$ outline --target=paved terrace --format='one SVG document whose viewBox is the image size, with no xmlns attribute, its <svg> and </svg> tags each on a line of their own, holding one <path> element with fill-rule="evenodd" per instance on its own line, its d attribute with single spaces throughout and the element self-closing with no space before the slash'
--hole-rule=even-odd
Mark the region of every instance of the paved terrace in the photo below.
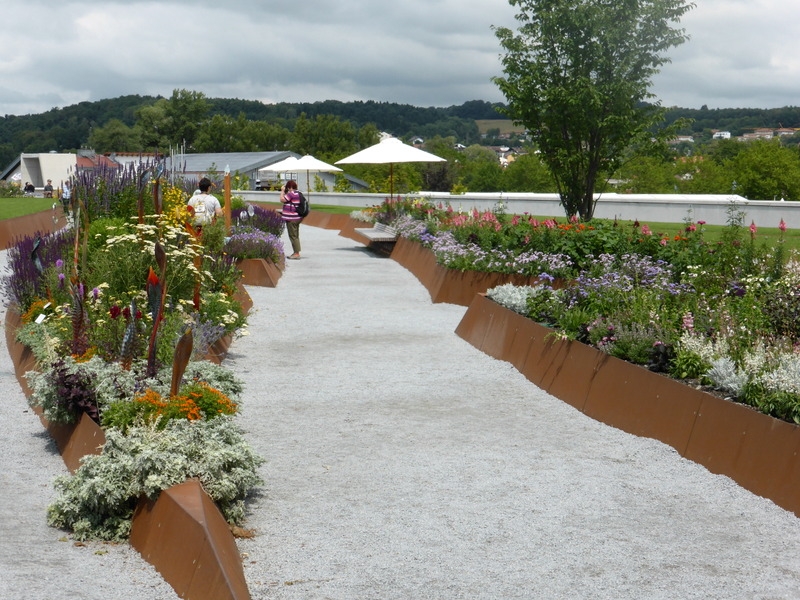
<svg viewBox="0 0 800 600">
<path fill-rule="evenodd" d="M 251 505 L 248 525 L 257 537 L 239 541 L 252 598 L 334 599 L 503 598 L 584 599 L 787 599 L 800 597 L 800 518 L 679 456 L 667 445 L 630 435 L 594 421 L 532 385 L 510 365 L 485 356 L 454 334 L 465 308 L 431 303 L 426 291 L 409 272 L 390 259 L 380 258 L 335 232 L 303 226 L 303 259 L 289 262 L 277 288 L 247 288 L 255 302 L 248 335 L 234 342 L 227 364 L 247 382 L 240 421 L 253 445 L 267 461 L 262 470 L 266 485 Z M 0 598 L 175 598 L 131 549 L 93 544 L 77 548 L 43 523 L 53 475 L 65 471 L 15 383 L 8 359 L 3 353 L 0 413 Z"/>
</svg>

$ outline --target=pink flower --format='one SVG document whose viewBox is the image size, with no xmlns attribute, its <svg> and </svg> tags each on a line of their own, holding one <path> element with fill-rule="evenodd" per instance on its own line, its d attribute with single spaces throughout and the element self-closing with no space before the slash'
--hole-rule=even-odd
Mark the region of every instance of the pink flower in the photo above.
<svg viewBox="0 0 800 600">
<path fill-rule="evenodd" d="M 785 221 L 784 221 L 782 217 L 781 219 L 778 227 L 781 232 L 785 232 L 787 228 Z"/>
<path fill-rule="evenodd" d="M 686 227 L 686 231 L 688 232 L 692 232 L 696 231 L 696 227 L 694 224 L 690 224 Z"/>
<path fill-rule="evenodd" d="M 755 225 L 754 221 L 751 221 L 751 224 L 749 228 L 751 235 L 751 236 L 755 236 L 757 229 L 756 225 Z"/>
<path fill-rule="evenodd" d="M 706 221 L 702 220 L 698 220 L 697 223 L 698 225 L 702 225 L 701 226 L 706 224 Z"/>
<path fill-rule="evenodd" d="M 641 226 L 641 233 L 648 236 L 652 235 L 652 232 L 648 225 L 644 224 L 646 225 Z"/>
<path fill-rule="evenodd" d="M 659 245 L 666 246 L 667 244 L 667 239 L 662 237 L 659 243 L 661 244 Z"/>
<path fill-rule="evenodd" d="M 579 217 L 576 215 L 572 215 L 569 220 L 570 220 L 570 223 L 575 224 L 579 222 Z"/>
</svg>

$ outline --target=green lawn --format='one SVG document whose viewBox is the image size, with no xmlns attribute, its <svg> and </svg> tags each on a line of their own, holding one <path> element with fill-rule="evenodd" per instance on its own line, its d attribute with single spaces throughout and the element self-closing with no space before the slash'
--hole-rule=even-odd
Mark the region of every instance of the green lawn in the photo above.
<svg viewBox="0 0 800 600">
<path fill-rule="evenodd" d="M 27 215 L 52 209 L 53 203 L 58 201 L 53 199 L 26 197 L 17 197 L 13 198 L 0 198 L 0 219 L 7 219 Z"/>
</svg>

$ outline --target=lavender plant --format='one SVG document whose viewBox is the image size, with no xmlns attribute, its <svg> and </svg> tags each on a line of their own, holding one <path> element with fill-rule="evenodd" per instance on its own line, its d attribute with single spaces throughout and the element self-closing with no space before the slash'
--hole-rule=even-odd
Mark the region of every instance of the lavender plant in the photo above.
<svg viewBox="0 0 800 600">
<path fill-rule="evenodd" d="M 246 258 L 262 258 L 278 264 L 285 251 L 280 237 L 248 225 L 249 226 L 239 226 L 232 228 L 231 233 L 224 247 L 225 252 L 229 255 L 239 259 Z"/>
</svg>

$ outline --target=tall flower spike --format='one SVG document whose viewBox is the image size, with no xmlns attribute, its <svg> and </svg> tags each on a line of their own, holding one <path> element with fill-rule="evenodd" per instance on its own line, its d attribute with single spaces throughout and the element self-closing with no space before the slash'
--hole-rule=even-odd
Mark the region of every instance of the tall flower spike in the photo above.
<svg viewBox="0 0 800 600">
<path fill-rule="evenodd" d="M 126 370 L 129 370 L 132 363 L 136 328 L 136 316 L 137 308 L 135 300 L 131 300 L 129 311 L 131 316 L 127 325 L 123 338 L 120 353 L 122 365 Z"/>
<path fill-rule="evenodd" d="M 146 287 L 148 303 L 148 310 L 155 321 L 159 308 L 161 293 L 161 283 L 155 272 L 151 267 L 147 278 Z"/>
</svg>

